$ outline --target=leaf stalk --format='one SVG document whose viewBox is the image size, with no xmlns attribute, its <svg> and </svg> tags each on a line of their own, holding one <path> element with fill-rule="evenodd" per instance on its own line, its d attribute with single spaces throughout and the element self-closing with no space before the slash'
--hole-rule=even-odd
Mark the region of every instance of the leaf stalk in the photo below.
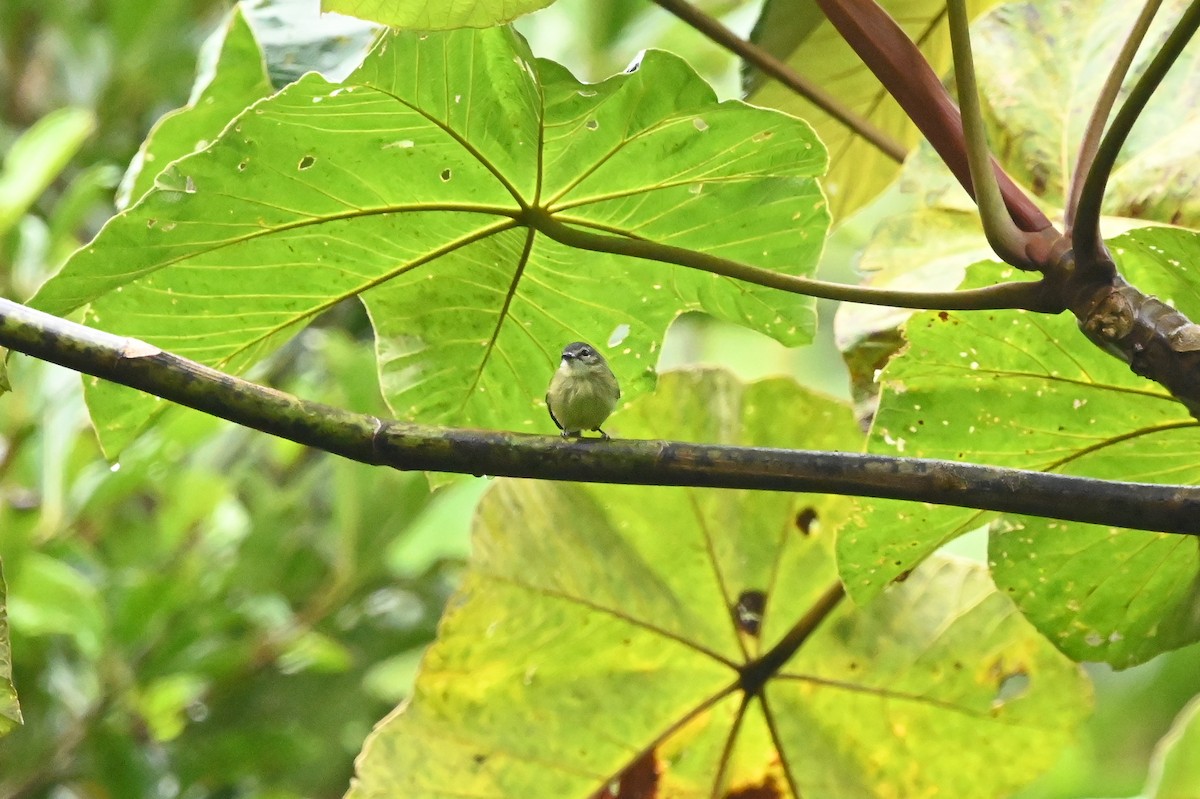
<svg viewBox="0 0 1200 799">
<path fill-rule="evenodd" d="M 1030 235 L 1020 230 L 1013 221 L 1002 197 L 995 173 L 995 167 L 988 146 L 974 67 L 969 28 L 969 20 L 964 0 L 948 0 L 947 5 L 949 27 L 969 172 L 985 235 L 994 252 L 1004 261 L 1024 269 L 1034 269 L 1038 267 L 1027 255 Z"/>
<path fill-rule="evenodd" d="M 591 232 L 562 221 L 562 214 L 553 215 L 543 209 L 529 209 L 522 221 L 560 243 L 579 249 L 615 254 L 679 265 L 782 291 L 824 299 L 901 308 L 937 310 L 984 310 L 1018 308 L 1032 311 L 1056 313 L 1063 310 L 1054 293 L 1047 290 L 1043 281 L 1015 281 L 974 289 L 943 292 L 904 291 L 830 282 L 782 273 L 698 251 L 646 240 Z"/>
</svg>

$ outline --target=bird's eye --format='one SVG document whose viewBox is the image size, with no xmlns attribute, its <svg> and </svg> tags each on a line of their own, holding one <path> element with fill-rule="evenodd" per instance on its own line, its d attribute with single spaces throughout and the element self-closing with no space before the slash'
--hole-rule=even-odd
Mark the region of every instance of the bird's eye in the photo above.
<svg viewBox="0 0 1200 799">
<path fill-rule="evenodd" d="M 580 350 L 580 355 L 584 357 L 590 357 L 593 353 L 591 349 L 585 347 Z"/>
</svg>

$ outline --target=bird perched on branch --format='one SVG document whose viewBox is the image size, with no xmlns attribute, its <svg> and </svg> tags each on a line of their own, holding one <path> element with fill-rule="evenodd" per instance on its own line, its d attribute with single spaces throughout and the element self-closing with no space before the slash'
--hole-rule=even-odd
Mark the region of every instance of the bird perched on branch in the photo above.
<svg viewBox="0 0 1200 799">
<path fill-rule="evenodd" d="M 606 441 L 609 437 L 600 427 L 613 411 L 620 396 L 620 389 L 616 378 L 604 358 L 597 349 L 584 342 L 574 342 L 563 348 L 561 362 L 552 379 L 545 398 L 552 421 L 562 430 L 562 437 L 579 436 L 586 430 L 597 430 Z"/>
</svg>

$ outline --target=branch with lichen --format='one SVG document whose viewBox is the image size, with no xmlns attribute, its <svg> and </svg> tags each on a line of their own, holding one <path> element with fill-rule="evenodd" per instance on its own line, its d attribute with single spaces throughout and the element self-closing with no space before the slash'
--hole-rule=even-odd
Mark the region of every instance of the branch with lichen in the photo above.
<svg viewBox="0 0 1200 799">
<path fill-rule="evenodd" d="M 452 428 L 393 421 L 309 401 L 217 371 L 131 338 L 115 336 L 0 298 L 0 346 L 140 390 L 235 423 L 365 463 L 396 468 L 554 480 L 647 485 L 693 486 L 839 494 L 918 501 L 1200 536 L 1200 487 L 1117 482 L 945 461 L 847 453 L 722 446 L 648 440 L 563 440 L 556 436 Z"/>
</svg>

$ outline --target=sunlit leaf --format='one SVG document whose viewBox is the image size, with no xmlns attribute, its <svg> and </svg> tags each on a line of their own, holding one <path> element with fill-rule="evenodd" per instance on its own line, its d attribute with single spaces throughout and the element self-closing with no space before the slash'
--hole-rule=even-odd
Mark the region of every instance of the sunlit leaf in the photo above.
<svg viewBox="0 0 1200 799">
<path fill-rule="evenodd" d="M 605 349 L 629 399 L 653 385 L 651 367 L 667 323 L 688 309 L 749 325 L 792 346 L 809 340 L 813 326 L 812 302 L 693 270 L 570 249 L 529 228 L 543 212 L 561 223 L 611 235 L 669 243 L 796 274 L 812 273 L 829 219 L 815 176 L 824 169 L 824 153 L 806 123 L 736 102 L 720 103 L 684 61 L 665 53 L 649 52 L 638 70 L 586 86 L 549 61 L 534 62 L 516 33 L 503 29 L 392 37 L 341 87 L 310 74 L 240 117 L 210 148 L 172 165 L 140 204 L 114 219 L 36 298 L 37 306 L 60 314 L 90 303 L 89 324 L 140 338 L 224 370 L 242 372 L 326 309 L 351 296 L 363 300 L 374 323 L 383 392 L 393 411 L 404 418 L 531 430 L 552 430 L 540 399 L 564 343 L 585 338 Z M 118 451 L 153 416 L 156 404 L 138 393 L 112 385 L 88 384 L 89 405 L 106 448 Z"/>
<path fill-rule="evenodd" d="M 876 453 L 941 458 L 1109 479 L 1189 484 L 1200 482 L 1200 425 L 1158 385 L 1132 374 L 1126 365 L 1085 343 L 1072 319 L 1015 311 L 941 312 L 916 315 L 907 324 L 908 349 L 888 366 L 881 379 L 883 390 L 868 449 Z M 1155 654 L 1200 639 L 1195 580 L 1200 571 L 1200 553 L 1191 538 L 1024 518 L 998 526 L 990 548 L 997 582 L 1049 639 L 1077 659 L 1104 660 L 1121 667 L 1144 661 Z M 839 539 L 839 567 L 851 594 L 864 602 L 942 544 L 995 518 L 978 510 L 872 500 Z M 1191 232 L 1145 228 L 1109 242 L 1125 275 L 1195 317 L 1200 311 L 1200 295 L 1187 272 L 1200 256 L 1200 237 Z M 972 285 L 1005 277 L 998 266 L 981 265 L 972 270 Z"/>
<path fill-rule="evenodd" d="M 461 0 L 450 3 L 432 3 L 427 0 L 322 0 L 321 9 L 327 12 L 337 12 L 369 20 L 400 29 L 415 30 L 443 30 L 467 27 L 488 27 L 510 22 L 520 16 L 550 5 L 555 0 Z"/>
<path fill-rule="evenodd" d="M 413 699 L 383 723 L 365 745 L 351 797 L 534 796 L 715 796 L 846 797 L 1004 795 L 1052 763 L 1082 715 L 1088 692 L 1078 670 L 1041 638 L 991 586 L 983 568 L 952 561 L 931 562 L 870 606 L 857 608 L 841 596 L 828 549 L 831 529 L 847 508 L 844 498 L 762 493 L 497 481 L 480 506 L 470 570 L 422 667 Z M 854 448 L 859 437 L 848 409 L 780 380 L 742 386 L 723 373 L 667 373 L 656 393 L 613 417 L 612 427 L 630 435 L 821 448 Z"/>
</svg>

